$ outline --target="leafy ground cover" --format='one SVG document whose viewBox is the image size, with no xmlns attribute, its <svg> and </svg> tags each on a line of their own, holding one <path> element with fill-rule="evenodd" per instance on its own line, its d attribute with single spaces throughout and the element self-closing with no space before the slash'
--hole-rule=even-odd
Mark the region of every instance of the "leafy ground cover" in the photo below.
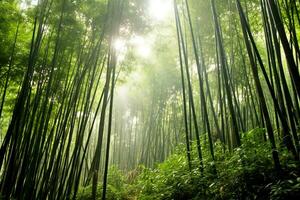
<svg viewBox="0 0 300 200">
<path fill-rule="evenodd" d="M 178 147 L 177 151 L 164 162 L 159 164 L 153 169 L 146 168 L 141 166 L 131 172 L 124 174 L 115 167 L 111 167 L 108 180 L 109 184 L 107 192 L 108 194 L 107 199 L 139 199 L 143 200 L 164 199 L 227 199 L 270 199 L 274 200 L 287 199 L 300 199 L 300 189 L 299 164 L 292 160 L 291 155 L 283 148 L 279 150 L 283 171 L 279 174 L 274 170 L 274 166 L 270 152 L 270 148 L 268 143 L 257 139 L 262 132 L 260 129 L 254 129 L 243 136 L 243 145 L 230 152 L 224 152 L 222 145 L 219 143 L 215 143 L 216 151 L 216 158 L 215 163 L 211 161 L 207 148 L 204 148 L 204 163 L 209 163 L 204 166 L 203 173 L 199 168 L 200 164 L 197 158 L 192 161 L 192 169 L 189 170 L 184 147 Z M 91 186 L 81 189 L 78 195 L 78 199 L 91 199 Z M 101 198 L 102 185 L 98 185 L 98 197 Z M 195 145 L 192 152 L 192 157 L 196 158 Z M 134 177 L 131 176 L 134 172 Z"/>
</svg>

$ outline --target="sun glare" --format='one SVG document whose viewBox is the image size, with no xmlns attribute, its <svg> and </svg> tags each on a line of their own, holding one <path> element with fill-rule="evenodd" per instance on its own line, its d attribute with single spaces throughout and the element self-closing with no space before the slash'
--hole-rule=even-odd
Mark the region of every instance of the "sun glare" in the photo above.
<svg viewBox="0 0 300 200">
<path fill-rule="evenodd" d="M 150 40 L 146 40 L 145 38 L 140 36 L 134 35 L 131 39 L 130 41 L 132 45 L 133 45 L 135 49 L 137 54 L 142 57 L 145 58 L 149 57 L 151 53 L 151 47 Z"/>
<path fill-rule="evenodd" d="M 125 40 L 124 40 L 120 38 L 119 38 L 115 40 L 113 44 L 113 46 L 115 49 L 117 53 L 118 61 L 119 63 L 123 61 L 124 61 L 127 51 L 127 48 Z"/>
<path fill-rule="evenodd" d="M 118 92 L 119 96 L 123 98 L 126 97 L 127 97 L 128 89 L 129 88 L 125 85 L 123 85 L 118 88 Z"/>
<path fill-rule="evenodd" d="M 25 10 L 30 7 L 35 6 L 38 4 L 38 0 L 34 0 L 28 1 L 23 0 L 22 2 L 21 0 L 20 6 L 21 10 Z"/>
<path fill-rule="evenodd" d="M 114 43 L 114 47 L 115 49 L 118 53 L 126 51 L 126 45 L 124 40 L 120 39 L 116 39 Z"/>
<path fill-rule="evenodd" d="M 159 21 L 165 20 L 168 15 L 170 15 L 170 14 L 172 10 L 172 5 L 171 0 L 149 0 L 149 13 L 152 18 Z"/>
</svg>

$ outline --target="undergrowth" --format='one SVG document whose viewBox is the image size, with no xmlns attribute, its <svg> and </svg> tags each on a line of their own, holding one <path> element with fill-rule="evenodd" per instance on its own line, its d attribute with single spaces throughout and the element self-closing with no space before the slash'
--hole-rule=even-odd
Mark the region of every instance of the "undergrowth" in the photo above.
<svg viewBox="0 0 300 200">
<path fill-rule="evenodd" d="M 242 141 L 242 145 L 231 152 L 224 150 L 222 145 L 218 141 L 215 145 L 215 161 L 212 161 L 207 147 L 203 146 L 203 156 L 204 170 L 202 173 L 199 167 L 200 163 L 197 157 L 196 146 L 193 144 L 192 157 L 192 168 L 189 170 L 184 146 L 179 146 L 176 152 L 168 158 L 165 162 L 158 164 L 156 168 L 151 169 L 141 166 L 126 175 L 115 167 L 111 168 L 108 177 L 107 199 L 120 199 L 163 200 L 176 199 L 181 200 L 192 199 L 196 200 L 207 199 L 233 200 L 240 199 L 270 199 L 274 200 L 289 199 L 300 199 L 300 188 L 299 165 L 284 148 L 278 149 L 283 170 L 279 173 L 275 171 L 269 144 L 268 142 L 262 142 L 261 137 L 262 139 L 263 129 L 255 129 L 243 135 Z M 85 188 L 81 188 L 78 195 L 78 199 L 91 199 L 91 186 Z M 98 185 L 98 197 L 101 199 L 102 186 Z M 134 179 L 128 177 L 134 173 Z"/>
</svg>

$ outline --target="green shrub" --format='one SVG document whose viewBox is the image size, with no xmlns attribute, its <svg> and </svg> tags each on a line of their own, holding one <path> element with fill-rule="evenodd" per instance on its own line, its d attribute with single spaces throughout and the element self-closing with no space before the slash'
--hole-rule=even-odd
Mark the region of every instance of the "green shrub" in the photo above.
<svg viewBox="0 0 300 200">
<path fill-rule="evenodd" d="M 299 177 L 295 179 L 285 180 L 280 180 L 278 181 L 274 184 L 270 185 L 271 189 L 271 195 L 270 195 L 272 200 L 291 199 L 300 199 L 300 179 Z"/>
<path fill-rule="evenodd" d="M 225 151 L 221 142 L 216 142 L 214 146 L 215 158 L 214 162 L 211 158 L 208 146 L 202 144 L 204 169 L 203 174 L 200 170 L 200 165 L 196 148 L 196 144 L 192 144 L 191 160 L 192 168 L 190 171 L 187 163 L 185 145 L 180 145 L 173 155 L 153 169 L 146 168 L 142 166 L 137 167 L 139 172 L 134 181 L 131 180 L 127 182 L 122 173 L 116 167 L 112 167 L 108 176 L 108 199 L 124 199 L 157 200 L 182 199 L 186 200 L 191 199 L 195 200 L 210 199 L 230 200 L 243 199 L 300 199 L 300 192 L 299 163 L 293 160 L 292 156 L 285 148 L 279 149 L 280 159 L 283 170 L 280 175 L 275 171 L 269 142 L 264 142 L 264 138 L 265 130 L 258 128 L 243 134 L 242 141 L 242 145 L 231 152 Z M 79 193 L 88 197 L 91 193 L 91 188 L 89 187 Z M 99 184 L 98 189 L 100 195 L 102 191 L 102 188 Z"/>
<path fill-rule="evenodd" d="M 125 184 L 124 180 L 125 180 L 124 176 L 121 171 L 116 168 L 118 167 L 113 166 L 109 168 L 108 179 L 108 183 L 106 193 L 106 199 L 111 200 L 117 200 L 126 199 L 124 193 L 125 195 Z M 77 199 L 80 200 L 92 200 L 92 185 L 90 185 L 84 188 L 80 188 L 77 195 Z M 101 183 L 98 183 L 97 188 L 97 194 L 96 198 L 100 199 L 102 198 L 102 194 L 103 188 Z"/>
<path fill-rule="evenodd" d="M 138 177 L 136 186 L 139 192 L 138 199 L 225 199 L 266 199 L 275 198 L 280 199 L 281 197 L 292 193 L 293 197 L 299 193 L 298 189 L 300 184 L 283 184 L 287 181 L 279 182 L 276 181 L 287 179 L 286 175 L 281 177 L 275 172 L 270 146 L 268 142 L 264 142 L 264 129 L 256 128 L 244 134 L 242 140 L 242 145 L 231 152 L 224 152 L 222 144 L 218 142 L 214 145 L 215 153 L 215 162 L 212 161 L 207 147 L 203 145 L 203 162 L 205 165 L 203 175 L 200 172 L 195 143 L 192 146 L 192 170 L 189 172 L 184 146 L 180 147 L 176 154 L 172 155 L 163 163 L 158 165 L 157 169 L 144 169 L 143 173 Z M 292 161 L 291 156 L 285 149 L 281 149 L 280 154 L 281 162 L 284 169 L 284 173 L 292 171 L 297 174 L 298 164 Z M 217 174 L 214 173 L 216 168 Z"/>
</svg>

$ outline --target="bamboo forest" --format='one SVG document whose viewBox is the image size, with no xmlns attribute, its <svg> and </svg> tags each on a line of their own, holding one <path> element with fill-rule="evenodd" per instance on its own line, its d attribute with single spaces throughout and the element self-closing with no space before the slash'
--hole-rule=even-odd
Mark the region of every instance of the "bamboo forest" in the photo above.
<svg viewBox="0 0 300 200">
<path fill-rule="evenodd" d="M 300 0 L 0 0 L 0 199 L 9 200 L 193 200 L 295 200 L 300 198 Z"/>
</svg>

